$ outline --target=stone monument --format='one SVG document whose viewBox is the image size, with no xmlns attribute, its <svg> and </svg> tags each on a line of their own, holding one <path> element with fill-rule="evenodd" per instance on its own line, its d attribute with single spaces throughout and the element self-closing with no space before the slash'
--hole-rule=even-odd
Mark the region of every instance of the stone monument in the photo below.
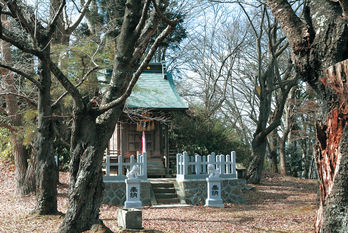
<svg viewBox="0 0 348 233">
<path fill-rule="evenodd" d="M 140 169 L 138 165 L 134 165 L 130 172 L 127 173 L 127 179 L 125 180 L 126 184 L 126 200 L 124 205 L 124 209 L 137 208 L 137 209 L 142 208 L 142 203 L 140 199 L 140 186 L 141 180 L 138 178 Z"/>
<path fill-rule="evenodd" d="M 140 186 L 141 180 L 138 178 L 140 169 L 138 165 L 134 165 L 131 170 L 132 171 L 127 172 L 127 179 L 125 180 L 126 186 L 126 200 L 124 204 L 124 209 L 118 209 L 118 224 L 121 228 L 134 230 L 135 229 L 142 229 L 142 211 L 139 209 L 142 208 L 142 203 L 140 199 Z"/>
<path fill-rule="evenodd" d="M 210 175 L 206 178 L 207 184 L 207 197 L 206 201 L 205 206 L 212 207 L 217 207 L 224 208 L 224 206 L 223 202 L 221 198 L 221 181 L 219 171 L 218 169 L 215 169 L 213 164 L 209 164 L 208 167 L 208 175 Z"/>
</svg>

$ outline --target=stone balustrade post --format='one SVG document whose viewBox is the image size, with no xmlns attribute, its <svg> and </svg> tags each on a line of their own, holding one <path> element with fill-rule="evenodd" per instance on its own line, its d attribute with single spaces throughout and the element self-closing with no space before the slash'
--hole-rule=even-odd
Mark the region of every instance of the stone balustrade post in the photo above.
<svg viewBox="0 0 348 233">
<path fill-rule="evenodd" d="M 106 174 L 104 175 L 109 176 L 110 176 L 110 155 L 106 155 Z"/>
<path fill-rule="evenodd" d="M 236 164 L 236 152 L 234 151 L 231 152 L 232 169 L 232 174 L 236 177 L 234 178 L 239 178 L 237 177 Z"/>
<path fill-rule="evenodd" d="M 195 169 L 196 175 L 199 175 L 201 172 L 201 156 L 199 154 L 195 154 Z"/>
<path fill-rule="evenodd" d="M 187 152 L 183 152 L 183 173 L 184 177 L 186 175 L 188 175 L 188 168 L 189 158 Z"/>
</svg>

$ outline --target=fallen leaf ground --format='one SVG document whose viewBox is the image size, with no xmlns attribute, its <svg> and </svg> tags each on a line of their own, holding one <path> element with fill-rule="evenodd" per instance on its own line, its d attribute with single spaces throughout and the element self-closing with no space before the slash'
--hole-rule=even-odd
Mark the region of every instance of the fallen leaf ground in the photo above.
<svg viewBox="0 0 348 233">
<path fill-rule="evenodd" d="M 210 208 L 199 206 L 184 208 L 156 209 L 149 207 L 143 208 L 143 227 L 154 232 L 277 232 L 312 232 L 317 208 L 316 181 L 312 180 L 303 180 L 295 178 L 267 174 L 261 185 L 253 186 L 256 190 L 245 191 L 245 198 L 247 205 L 225 204 L 225 209 Z M 62 216 L 37 216 L 29 214 L 35 205 L 35 196 L 18 197 L 15 193 L 15 182 L 13 165 L 7 162 L 0 162 L 0 232 L 56 232 L 63 218 Z M 101 209 L 101 218 L 107 226 L 114 231 L 118 231 L 117 222 L 117 209 L 122 207 L 103 205 Z M 65 213 L 67 206 L 68 173 L 60 173 L 60 184 L 58 188 L 58 210 Z"/>
</svg>

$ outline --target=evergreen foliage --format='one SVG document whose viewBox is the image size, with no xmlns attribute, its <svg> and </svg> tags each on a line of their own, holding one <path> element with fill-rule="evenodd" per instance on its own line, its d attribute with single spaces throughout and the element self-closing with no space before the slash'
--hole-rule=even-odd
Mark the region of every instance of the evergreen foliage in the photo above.
<svg viewBox="0 0 348 233">
<path fill-rule="evenodd" d="M 237 152 L 237 161 L 247 165 L 250 157 L 250 149 L 244 144 L 243 144 L 233 128 L 225 123 L 222 118 L 216 117 L 207 117 L 207 113 L 199 107 L 195 106 L 196 107 L 191 107 L 189 111 L 185 113 L 172 113 L 172 124 L 170 130 L 170 137 L 171 141 L 175 142 L 177 147 L 182 151 L 186 151 L 190 154 L 197 153 L 201 155 L 206 155 L 212 152 L 219 154 L 230 154 L 232 150 Z"/>
</svg>

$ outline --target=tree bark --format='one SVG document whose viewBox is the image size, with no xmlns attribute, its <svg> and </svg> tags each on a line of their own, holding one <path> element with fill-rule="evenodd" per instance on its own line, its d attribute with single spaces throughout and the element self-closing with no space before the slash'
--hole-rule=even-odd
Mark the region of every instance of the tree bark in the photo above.
<svg viewBox="0 0 348 233">
<path fill-rule="evenodd" d="M 12 143 L 15 165 L 16 188 L 16 193 L 20 195 L 26 195 L 30 193 L 30 187 L 28 190 L 26 179 L 25 179 L 28 167 L 26 150 L 22 140 L 20 139 L 19 139 L 17 135 L 13 135 Z"/>
<path fill-rule="evenodd" d="M 31 153 L 30 160 L 25 177 L 25 183 L 23 189 L 26 194 L 36 193 L 36 169 L 37 165 L 36 154 L 35 148 L 32 148 L 33 152 Z"/>
<path fill-rule="evenodd" d="M 313 0 L 308 2 L 304 9 L 305 22 L 300 20 L 294 13 L 287 1 L 283 0 L 268 0 L 268 4 L 283 30 L 290 43 L 297 72 L 301 75 L 303 80 L 308 82 L 316 92 L 321 102 L 322 115 L 317 124 L 317 135 L 316 158 L 320 184 L 320 207 L 318 211 L 316 225 L 316 232 L 345 232 L 348 228 L 348 155 L 347 144 L 348 88 L 347 84 L 348 68 L 348 28 L 345 10 L 338 2 L 324 0 Z"/>
<path fill-rule="evenodd" d="M 279 149 L 280 157 L 280 174 L 285 175 L 287 175 L 286 155 L 285 148 L 285 143 L 287 139 L 288 131 L 285 131 L 280 141 Z"/>
<path fill-rule="evenodd" d="M 270 163 L 271 172 L 274 173 L 278 173 L 278 165 L 277 156 L 278 158 L 277 149 L 277 145 L 278 139 L 277 141 L 278 136 L 276 130 L 275 130 L 269 135 L 268 140 L 269 138 L 269 149 L 271 164 Z"/>
<path fill-rule="evenodd" d="M 19 135 L 17 131 L 12 131 L 12 141 L 15 166 L 16 189 L 16 193 L 20 195 L 24 195 L 29 194 L 30 189 L 27 189 L 27 185 L 25 177 L 26 175 L 28 165 L 27 160 L 27 156 L 25 147 L 23 144 L 23 138 Z M 11 125 L 15 129 L 22 126 L 22 120 L 19 111 L 18 101 L 16 96 L 8 93 L 5 97 L 7 116 L 8 114 L 10 121 Z M 8 92 L 12 93 L 16 93 L 15 82 L 15 76 L 10 71 L 6 71 L 2 74 L 3 78 L 2 80 L 4 87 Z M 12 66 L 12 57 L 10 48 L 11 44 L 5 41 L 1 41 L 1 52 L 3 61 L 7 66 Z M 2 23 L 5 24 L 7 23 L 7 16 L 2 16 Z"/>
<path fill-rule="evenodd" d="M 324 121 L 317 124 L 317 135 L 316 158 L 317 165 L 320 182 L 320 204 L 316 224 L 316 228 L 318 232 L 345 232 L 348 228 L 348 138 L 348 84 L 346 80 L 348 76 L 348 59 L 329 68 L 324 78 L 327 86 L 332 89 L 338 103 L 333 105 L 329 110 Z"/>
<path fill-rule="evenodd" d="M 36 193 L 37 203 L 35 208 L 35 212 L 40 215 L 55 214 L 57 213 L 57 169 L 53 154 L 53 135 L 54 135 L 52 123 L 51 94 L 50 96 L 51 78 L 50 67 L 49 62 L 45 59 L 41 58 L 39 61 L 39 74 L 41 87 L 39 91 L 38 104 L 38 132 L 36 144 L 37 155 L 36 158 Z M 49 57 L 50 52 L 50 48 L 46 47 L 44 54 L 45 56 Z"/>
<path fill-rule="evenodd" d="M 100 145 L 98 138 L 102 137 L 102 131 L 100 136 L 97 132 L 97 129 L 95 117 L 91 117 L 89 113 L 78 113 L 74 115 L 74 124 L 72 130 L 72 144 L 71 148 L 70 179 L 69 207 L 64 220 L 58 232 L 81 232 L 89 229 L 94 224 L 99 224 L 99 209 L 102 199 L 103 184 L 102 179 L 102 163 L 104 151 L 104 143 Z"/>
<path fill-rule="evenodd" d="M 247 179 L 249 183 L 255 184 L 259 184 L 261 180 L 262 176 L 265 155 L 266 149 L 267 144 L 266 137 L 261 138 L 257 137 L 252 140 L 252 152 L 253 158 L 248 168 L 247 173 Z"/>
<path fill-rule="evenodd" d="M 73 122 L 71 142 L 71 152 L 70 173 L 71 177 L 69 195 L 69 207 L 67 213 L 63 222 L 59 229 L 59 232 L 81 232 L 89 229 L 93 226 L 99 226 L 103 224 L 99 217 L 99 209 L 102 199 L 103 184 L 102 173 L 102 160 L 104 152 L 111 137 L 117 122 L 123 111 L 125 102 L 141 73 L 147 66 L 158 46 L 166 36 L 170 34 L 175 27 L 177 20 L 162 19 L 169 25 L 155 40 L 139 67 L 139 62 L 141 57 L 144 53 L 158 25 L 157 19 L 152 17 L 155 10 L 160 17 L 164 17 L 159 11 L 155 1 L 151 1 L 154 6 L 150 16 L 147 17 L 150 1 L 127 0 L 121 31 L 118 37 L 116 52 L 113 64 L 113 70 L 110 85 L 103 97 L 101 103 L 94 99 L 88 100 L 82 98 L 79 92 L 52 61 L 51 64 L 51 70 L 63 86 L 72 96 L 74 100 Z"/>
<path fill-rule="evenodd" d="M 90 102 L 79 104 L 75 103 L 73 117 L 73 124 L 71 142 L 70 182 L 69 201 L 69 207 L 64 220 L 59 229 L 61 233 L 70 233 L 81 232 L 90 229 L 94 225 L 101 225 L 103 224 L 99 217 L 99 210 L 102 200 L 103 185 L 102 170 L 102 163 L 104 152 L 108 142 L 111 137 L 117 122 L 123 110 L 125 99 L 99 117 L 97 123 L 96 119 L 98 116 L 97 112 L 98 108 L 97 103 Z M 128 1 L 126 8 L 124 21 L 118 41 L 112 76 L 112 85 L 102 103 L 108 103 L 122 96 L 125 92 L 134 73 L 137 67 L 132 61 L 135 44 L 138 38 L 134 32 L 141 16 L 141 11 L 143 4 L 139 1 Z"/>
<path fill-rule="evenodd" d="M 294 94 L 296 90 L 296 86 L 290 90 L 289 96 L 287 100 L 285 111 L 285 128 L 283 132 L 283 134 L 279 141 L 279 145 L 280 169 L 280 174 L 283 175 L 287 175 L 288 173 L 287 169 L 288 170 L 286 162 L 286 152 L 285 150 L 286 146 L 286 142 L 288 139 L 289 134 L 293 125 L 294 115 L 292 108 L 293 108 L 294 101 Z"/>
</svg>

